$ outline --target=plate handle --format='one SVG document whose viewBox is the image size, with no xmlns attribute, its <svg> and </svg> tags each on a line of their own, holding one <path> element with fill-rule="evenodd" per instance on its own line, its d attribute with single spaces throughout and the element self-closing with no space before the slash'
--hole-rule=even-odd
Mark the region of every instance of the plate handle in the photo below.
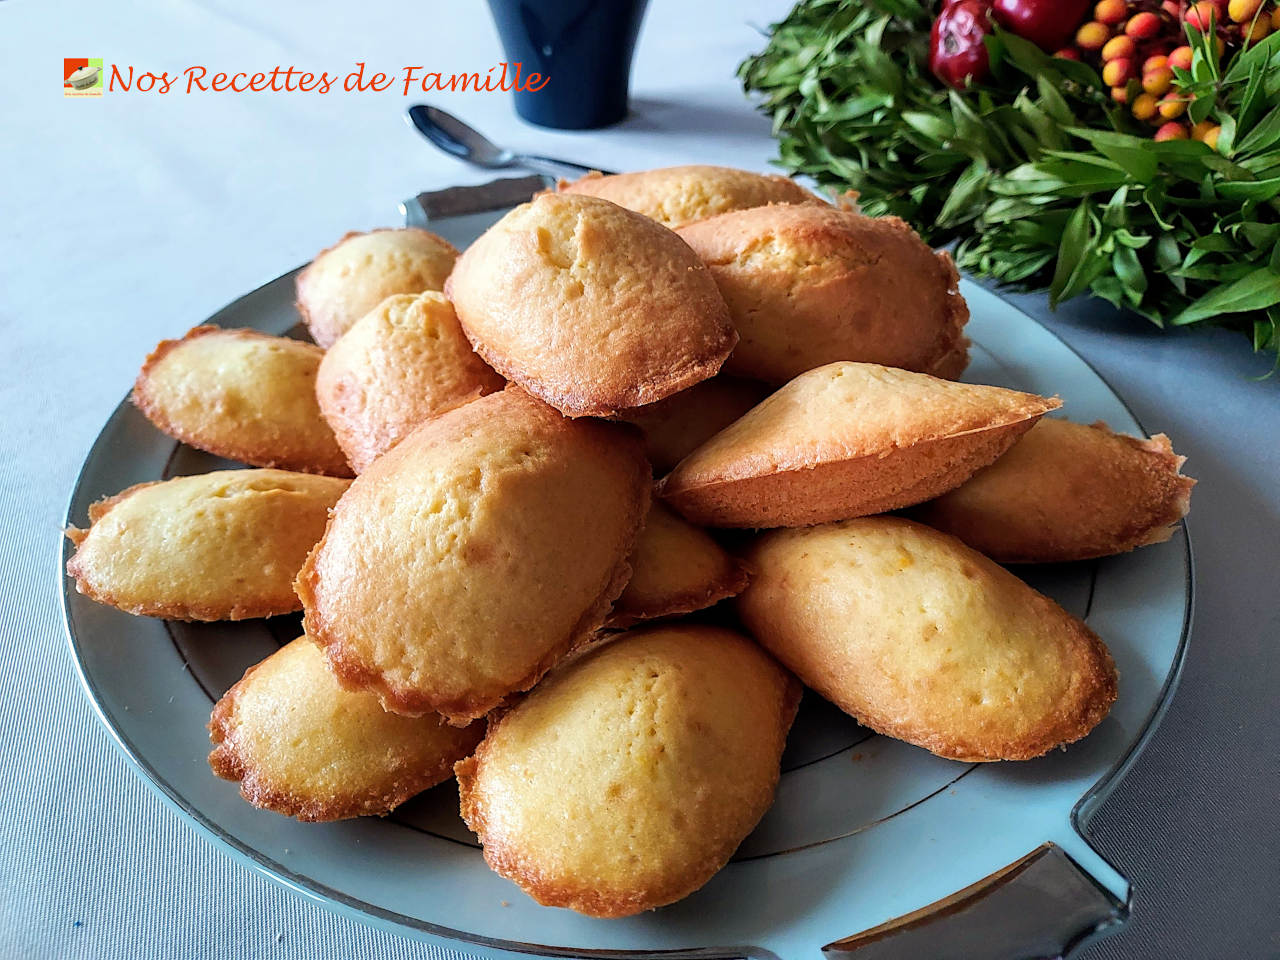
<svg viewBox="0 0 1280 960">
<path fill-rule="evenodd" d="M 914 960 L 923 956 L 936 960 L 1039 960 L 1064 957 L 1079 946 L 1119 929 L 1128 917 L 1128 906 L 1088 874 L 1058 844 L 1046 843 L 1024 857 L 976 883 L 930 905 L 853 936 L 829 944 L 822 949 L 828 955 L 856 954 L 856 960 Z"/>
</svg>

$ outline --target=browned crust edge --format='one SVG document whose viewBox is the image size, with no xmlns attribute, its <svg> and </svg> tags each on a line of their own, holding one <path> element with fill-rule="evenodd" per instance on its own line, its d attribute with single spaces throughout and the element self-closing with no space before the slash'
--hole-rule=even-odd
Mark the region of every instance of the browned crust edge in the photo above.
<svg viewBox="0 0 1280 960">
<path fill-rule="evenodd" d="M 98 589 L 90 580 L 80 564 L 80 550 L 92 527 L 124 499 L 145 488 L 158 485 L 167 481 L 151 481 L 135 484 L 118 493 L 95 502 L 89 506 L 90 529 L 84 529 L 70 526 L 62 532 L 77 548 L 66 564 L 66 573 L 75 580 L 77 592 L 96 602 L 110 606 L 133 615 L 196 622 L 232 621 L 268 617 L 295 612 L 302 608 L 297 596 L 269 601 L 263 600 L 255 604 L 238 601 L 230 607 L 201 604 L 162 603 L 148 604 L 126 604 L 109 591 Z"/>
<path fill-rule="evenodd" d="M 689 866 L 682 876 L 629 896 L 609 896 L 595 889 L 549 880 L 542 871 L 502 845 L 488 842 L 488 823 L 481 800 L 475 789 L 479 766 L 488 751 L 490 736 L 505 720 L 505 712 L 491 717 L 488 733 L 472 755 L 455 764 L 454 772 L 458 782 L 461 818 L 480 840 L 485 861 L 495 872 L 514 883 L 540 905 L 567 908 L 586 915 L 601 918 L 616 918 L 634 915 L 679 901 L 706 885 L 731 859 L 740 842 L 727 849 L 723 854 Z M 780 741 L 777 748 L 779 762 L 769 785 L 763 790 L 749 829 L 742 836 L 747 836 L 772 805 L 781 773 L 780 762 L 787 735 L 796 715 L 803 690 L 801 683 L 766 650 L 761 649 L 777 670 L 782 681 L 780 713 Z"/>
<path fill-rule="evenodd" d="M 736 596 L 745 590 L 750 580 L 750 571 L 747 565 L 738 558 L 730 556 L 724 575 L 701 589 L 669 594 L 664 604 L 621 608 L 616 606 L 603 625 L 607 629 L 624 629 L 640 622 L 688 614 L 708 608 L 726 599 Z"/>
<path fill-rule="evenodd" d="M 163 410 L 154 403 L 147 388 L 150 375 L 157 365 L 176 349 L 198 338 L 213 334 L 233 334 L 245 339 L 277 340 L 284 339 L 247 328 L 224 328 L 211 325 L 199 325 L 189 330 L 182 338 L 162 340 L 146 358 L 137 378 L 130 396 L 131 401 L 147 419 L 163 433 L 197 449 L 253 466 L 344 478 L 350 478 L 355 475 L 348 464 L 320 463 L 309 458 L 295 459 L 277 456 L 278 451 L 269 451 L 248 447 L 220 446 L 179 427 L 166 417 Z M 301 341 L 293 341 L 310 348 L 315 346 Z M 335 446 L 341 452 L 335 437 Z"/>
<path fill-rule="evenodd" d="M 676 471 L 658 483 L 658 496 L 688 520 L 698 525 L 749 528 L 804 526 L 890 511 L 923 502 L 958 486 L 980 469 L 995 461 L 1044 414 L 1037 413 L 1015 421 L 977 428 L 878 453 L 832 460 L 755 475 L 728 475 L 699 483 L 680 484 Z M 834 503 L 812 495 L 815 484 L 837 492 L 870 466 L 881 465 L 887 475 L 894 460 L 927 454 L 934 447 L 979 437 L 975 448 L 955 457 L 945 468 L 922 477 L 906 475 L 889 490 L 853 506 L 846 498 Z M 726 506 L 724 493 L 736 487 L 744 500 L 770 500 L 769 510 Z M 1055 399 L 1048 409 L 1061 405 Z"/>
<path fill-rule="evenodd" d="M 633 383 L 626 388 L 607 395 L 577 391 L 563 391 L 552 387 L 540 378 L 531 374 L 501 352 L 495 353 L 459 318 L 463 331 L 477 355 L 502 376 L 513 382 L 570 418 L 591 417 L 612 417 L 630 410 L 657 402 L 691 387 L 716 375 L 738 343 L 738 332 L 727 322 L 727 307 L 720 344 L 677 371 Z M 446 296 L 449 285 L 446 281 Z"/>
<path fill-rule="evenodd" d="M 1086 625 L 1044 595 L 1036 593 L 1037 602 L 1045 607 L 1048 615 L 1058 614 L 1070 624 L 1070 644 L 1073 661 L 1082 665 L 1078 681 L 1073 687 L 1076 696 L 1035 734 L 1018 739 L 992 739 L 980 743 L 951 737 L 897 722 L 886 716 L 850 709 L 833 690 L 810 684 L 814 690 L 864 725 L 881 734 L 919 746 L 942 758 L 966 762 L 1024 761 L 1042 756 L 1056 747 L 1064 747 L 1085 737 L 1107 716 L 1117 696 L 1118 675 L 1112 656 L 1100 638 Z"/>
<path fill-rule="evenodd" d="M 303 797 L 271 787 L 256 773 L 239 753 L 232 720 L 242 689 L 261 663 L 250 666 L 243 676 L 214 706 L 208 726 L 213 747 L 208 756 L 208 762 L 214 774 L 222 779 L 239 782 L 241 796 L 253 806 L 308 822 L 326 822 L 362 816 L 385 815 L 410 798 L 448 779 L 452 774 L 455 760 L 444 756 L 434 765 L 417 772 L 406 773 L 393 780 L 382 794 L 375 796 L 352 794 L 339 795 L 327 801 Z"/>
</svg>

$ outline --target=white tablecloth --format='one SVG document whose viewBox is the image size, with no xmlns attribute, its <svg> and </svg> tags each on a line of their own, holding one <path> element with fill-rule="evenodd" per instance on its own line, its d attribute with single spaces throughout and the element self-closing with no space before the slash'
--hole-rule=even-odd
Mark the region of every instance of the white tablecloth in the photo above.
<svg viewBox="0 0 1280 960">
<path fill-rule="evenodd" d="M 58 610 L 58 527 L 75 472 L 97 432 L 157 340 L 181 333 L 229 300 L 311 256 L 347 230 L 396 223 L 396 201 L 424 189 L 485 179 L 409 133 L 399 94 L 109 94 L 98 100 L 63 99 L 58 81 L 62 58 L 83 55 L 171 74 L 196 64 L 230 72 L 285 66 L 346 72 L 360 59 L 389 72 L 420 62 L 448 72 L 486 68 L 503 58 L 487 10 L 480 2 L 242 3 L 226 0 L 47 3 L 0 0 L 0 656 L 0 956 L 49 958 L 184 957 L 454 957 L 332 915 L 231 862 L 166 809 L 115 753 L 76 685 Z M 1087 951 L 1088 957 L 1273 957 L 1280 955 L 1275 716 L 1280 681 L 1275 574 L 1280 567 L 1280 381 L 1251 382 L 1268 365 L 1235 336 L 1207 331 L 1161 336 L 1140 321 L 1085 301 L 1048 321 L 1116 386 L 1151 431 L 1167 430 L 1199 479 L 1191 528 L 1200 580 L 1196 625 L 1181 691 L 1154 742 L 1096 822 L 1098 844 L 1136 884 L 1135 919 L 1124 934 Z M 505 94 L 461 93 L 431 97 L 512 146 L 618 169 L 694 161 L 765 169 L 773 151 L 767 119 L 753 112 L 734 81 L 734 65 L 763 42 L 754 28 L 782 16 L 787 0 L 652 1 L 636 62 L 633 117 L 613 130 L 557 134 L 521 124 Z M 1018 302 L 1037 317 L 1048 317 L 1041 297 Z"/>
</svg>

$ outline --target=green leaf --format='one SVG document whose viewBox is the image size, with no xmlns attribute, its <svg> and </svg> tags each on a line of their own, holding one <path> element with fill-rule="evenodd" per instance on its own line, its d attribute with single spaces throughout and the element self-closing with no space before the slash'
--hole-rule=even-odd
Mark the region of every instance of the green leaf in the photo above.
<svg viewBox="0 0 1280 960">
<path fill-rule="evenodd" d="M 1119 245 L 1115 250 L 1112 257 L 1113 270 L 1123 285 L 1126 298 L 1133 304 L 1140 303 L 1148 285 L 1146 274 L 1135 251 L 1127 246 Z"/>
<path fill-rule="evenodd" d="M 1216 317 L 1223 314 L 1237 313 L 1264 309 L 1280 303 L 1280 272 L 1267 268 L 1257 268 L 1235 282 L 1216 287 L 1195 301 L 1172 318 L 1171 323 L 1181 326 Z"/>
<path fill-rule="evenodd" d="M 1081 203 L 1067 221 L 1058 250 L 1054 274 L 1049 289 L 1051 307 L 1056 307 L 1072 276 L 1076 271 L 1086 252 L 1086 245 L 1088 238 L 1088 201 Z"/>
<path fill-rule="evenodd" d="M 1239 200 L 1266 201 L 1280 194 L 1280 177 L 1266 180 L 1250 182 L 1246 181 L 1237 181 L 1218 184 L 1216 188 L 1218 195 L 1226 199 Z"/>
<path fill-rule="evenodd" d="M 1243 82 L 1252 75 L 1260 75 L 1265 72 L 1269 61 L 1274 57 L 1280 57 L 1280 33 L 1273 33 L 1262 41 L 1253 45 L 1233 58 L 1231 65 L 1223 79 L 1228 84 Z"/>
<path fill-rule="evenodd" d="M 1280 105 L 1272 110 L 1241 139 L 1236 148 L 1236 152 L 1240 153 L 1249 154 L 1269 149 L 1280 141 Z"/>
<path fill-rule="evenodd" d="M 990 174 L 986 164 L 980 161 L 974 161 L 956 180 L 946 201 L 937 216 L 936 222 L 945 226 L 951 226 L 971 219 L 981 213 L 981 207 L 976 207 L 975 203 L 985 191 L 986 185 Z"/>
</svg>

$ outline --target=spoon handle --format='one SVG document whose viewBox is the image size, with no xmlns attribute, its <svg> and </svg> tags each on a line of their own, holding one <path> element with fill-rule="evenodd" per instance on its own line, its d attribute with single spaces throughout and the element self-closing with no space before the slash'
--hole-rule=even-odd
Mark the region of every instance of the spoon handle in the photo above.
<svg viewBox="0 0 1280 960">
<path fill-rule="evenodd" d="M 563 179 L 574 180 L 598 168 L 590 167 L 566 161 L 534 155 L 514 155 L 511 160 L 512 165 L 524 167 L 538 173 L 557 179 Z M 610 171 L 598 171 L 607 175 Z"/>
</svg>

